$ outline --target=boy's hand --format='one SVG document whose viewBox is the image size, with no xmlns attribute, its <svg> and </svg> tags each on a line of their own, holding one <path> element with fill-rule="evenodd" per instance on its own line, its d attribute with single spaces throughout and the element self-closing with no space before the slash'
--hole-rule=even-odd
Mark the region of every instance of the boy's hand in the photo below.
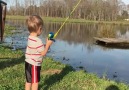
<svg viewBox="0 0 129 90">
<path fill-rule="evenodd" d="M 44 51 L 45 52 L 41 52 L 41 54 L 42 56 L 46 56 L 46 52 Z"/>
<path fill-rule="evenodd" d="M 42 52 L 41 53 L 42 56 L 46 56 L 47 53 L 49 49 L 53 42 L 52 40 L 48 40 L 48 37 L 46 40 L 45 50 Z"/>
<path fill-rule="evenodd" d="M 51 46 L 53 42 L 51 39 L 50 41 L 47 37 L 46 44 L 49 46 Z"/>
</svg>

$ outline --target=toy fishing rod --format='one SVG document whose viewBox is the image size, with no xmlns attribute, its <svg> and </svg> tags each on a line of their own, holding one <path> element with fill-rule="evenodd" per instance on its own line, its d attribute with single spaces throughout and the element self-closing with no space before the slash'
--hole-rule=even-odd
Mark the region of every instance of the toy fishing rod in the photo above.
<svg viewBox="0 0 129 90">
<path fill-rule="evenodd" d="M 77 4 L 75 5 L 73 9 L 69 15 L 65 20 L 58 30 L 55 34 L 52 32 L 49 33 L 48 38 L 51 40 L 56 41 L 54 39 L 56 38 L 58 34 L 61 30 L 67 21 L 73 13 L 78 6 L 80 4 L 81 0 L 79 0 Z"/>
</svg>

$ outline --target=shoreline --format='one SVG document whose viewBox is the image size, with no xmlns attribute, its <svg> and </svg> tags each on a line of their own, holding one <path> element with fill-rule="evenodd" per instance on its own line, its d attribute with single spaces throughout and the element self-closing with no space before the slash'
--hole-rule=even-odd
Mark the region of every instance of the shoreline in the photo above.
<svg viewBox="0 0 129 90">
<path fill-rule="evenodd" d="M 123 21 L 125 20 L 121 21 L 97 21 L 82 19 L 70 19 L 72 18 L 68 19 L 67 23 L 89 23 L 102 24 L 107 24 L 120 25 L 129 25 L 129 21 Z M 66 18 L 54 17 L 42 17 L 45 23 L 46 22 L 64 22 Z M 26 20 L 27 16 L 13 16 L 7 15 L 6 20 Z"/>
</svg>

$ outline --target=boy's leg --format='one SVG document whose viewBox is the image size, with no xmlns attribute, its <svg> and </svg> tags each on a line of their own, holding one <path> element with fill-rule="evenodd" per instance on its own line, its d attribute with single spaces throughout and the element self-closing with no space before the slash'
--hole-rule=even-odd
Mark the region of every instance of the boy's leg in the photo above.
<svg viewBox="0 0 129 90">
<path fill-rule="evenodd" d="M 31 81 L 32 83 L 31 76 L 32 78 L 31 74 L 31 71 L 32 65 L 26 62 L 25 63 L 25 73 L 26 77 L 25 90 L 31 90 L 31 84 L 32 86 Z"/>
<path fill-rule="evenodd" d="M 33 69 L 32 76 L 32 90 L 38 90 L 38 83 L 40 80 L 40 74 L 41 66 L 32 66 L 32 71 Z"/>
<path fill-rule="evenodd" d="M 38 90 L 38 83 L 32 83 L 32 90 Z"/>
<path fill-rule="evenodd" d="M 25 90 L 31 90 L 31 83 L 26 82 L 25 85 Z"/>
</svg>

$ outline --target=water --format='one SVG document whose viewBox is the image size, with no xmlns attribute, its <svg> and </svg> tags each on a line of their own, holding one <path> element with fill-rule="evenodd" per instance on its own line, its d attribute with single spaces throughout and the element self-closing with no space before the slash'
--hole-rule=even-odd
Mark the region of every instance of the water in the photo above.
<svg viewBox="0 0 129 90">
<path fill-rule="evenodd" d="M 94 40 L 93 37 L 109 37 L 122 38 L 129 39 L 129 27 L 127 26 L 110 25 L 94 24 L 83 24 L 75 23 L 73 24 L 67 23 L 62 29 L 56 39 L 56 41 L 52 46 L 49 53 L 47 55 L 52 57 L 56 60 L 61 62 L 65 64 L 69 64 L 75 68 L 77 70 L 83 69 L 90 73 L 94 73 L 98 75 L 100 77 L 102 77 L 106 75 L 107 78 L 118 81 L 121 81 L 125 83 L 129 83 L 129 57 L 129 49 L 119 48 L 117 48 L 113 47 L 113 48 L 102 46 L 96 45 Z M 22 48 L 23 52 L 25 50 L 26 44 L 26 40 L 29 33 L 28 32 L 24 22 L 22 22 L 17 20 L 15 21 L 8 21 L 7 24 L 11 24 L 18 27 L 19 29 L 13 31 L 13 35 L 10 36 L 12 37 L 5 37 L 5 42 L 9 44 L 14 45 L 17 48 Z M 45 38 L 47 37 L 48 33 L 52 31 L 53 32 L 55 33 L 59 28 L 61 24 L 62 23 L 45 23 L 45 27 L 43 31 L 43 34 L 39 37 L 42 38 L 43 42 L 45 42 Z"/>
</svg>

